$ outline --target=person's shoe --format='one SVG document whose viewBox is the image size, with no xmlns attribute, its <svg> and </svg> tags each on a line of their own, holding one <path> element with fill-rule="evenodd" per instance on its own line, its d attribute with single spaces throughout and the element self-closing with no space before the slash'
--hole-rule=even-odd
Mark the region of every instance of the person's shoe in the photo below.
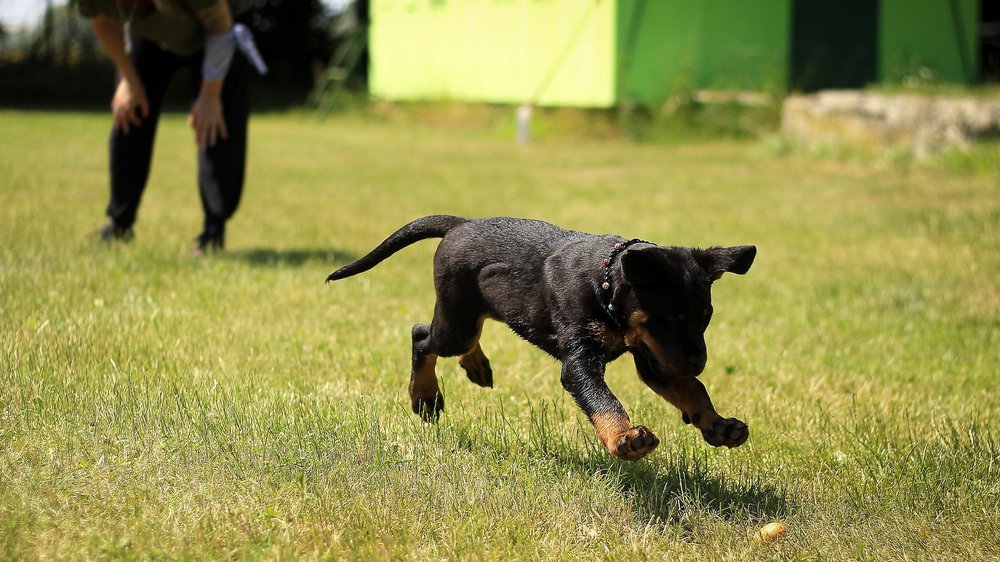
<svg viewBox="0 0 1000 562">
<path fill-rule="evenodd" d="M 197 256 L 201 256 L 220 251 L 224 249 L 224 227 L 206 227 L 204 231 L 195 239 L 195 246 L 192 250 L 192 255 Z"/>
<path fill-rule="evenodd" d="M 101 242 L 108 244 L 119 242 L 125 243 L 129 242 L 135 237 L 131 227 L 122 227 L 111 221 L 106 224 L 97 232 Z"/>
</svg>

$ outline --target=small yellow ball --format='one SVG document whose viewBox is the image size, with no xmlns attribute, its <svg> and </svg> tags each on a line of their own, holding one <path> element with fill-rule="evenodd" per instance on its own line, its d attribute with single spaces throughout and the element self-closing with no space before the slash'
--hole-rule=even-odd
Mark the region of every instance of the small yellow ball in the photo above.
<svg viewBox="0 0 1000 562">
<path fill-rule="evenodd" d="M 761 528 L 754 536 L 755 542 L 762 544 L 770 543 L 778 540 L 785 536 L 787 532 L 786 526 L 780 522 L 771 522 Z"/>
</svg>

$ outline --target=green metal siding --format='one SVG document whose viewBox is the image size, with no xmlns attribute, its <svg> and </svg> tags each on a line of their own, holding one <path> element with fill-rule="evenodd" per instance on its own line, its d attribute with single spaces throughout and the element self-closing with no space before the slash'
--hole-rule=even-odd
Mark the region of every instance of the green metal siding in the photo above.
<svg viewBox="0 0 1000 562">
<path fill-rule="evenodd" d="M 703 63 L 698 82 L 705 87 L 713 89 L 767 89 L 783 87 L 787 80 L 789 42 L 790 12 L 788 0 L 710 0 L 702 3 L 705 12 L 702 18 L 702 41 Z"/>
<path fill-rule="evenodd" d="M 652 105 L 662 103 L 672 92 L 695 87 L 700 59 L 700 34 L 702 10 L 696 2 L 672 0 L 619 0 L 618 41 L 620 68 L 620 101 Z"/>
<path fill-rule="evenodd" d="M 912 76 L 919 79 L 957 83 L 971 83 L 977 79 L 979 66 L 977 35 L 980 9 L 979 0 L 882 0 L 880 17 L 881 27 L 879 46 L 880 53 L 879 76 L 881 82 L 898 82 Z M 931 76 L 921 76 L 921 68 L 930 69 Z"/>
<path fill-rule="evenodd" d="M 481 101 L 499 103 L 534 103 L 538 105 L 608 107 L 615 104 L 614 38 L 615 34 L 615 0 L 372 0 L 370 89 L 374 95 L 394 100 L 432 100 Z"/>
<path fill-rule="evenodd" d="M 705 0 L 698 2 L 687 0 L 619 0 L 618 39 L 620 78 L 620 94 L 623 99 L 645 104 L 660 104 L 673 93 L 689 89 L 783 89 L 787 83 L 790 15 L 790 0 Z"/>
<path fill-rule="evenodd" d="M 822 0 L 371 0 L 370 54 L 370 89 L 374 95 L 393 100 L 448 100 L 552 106 L 609 107 L 623 102 L 657 106 L 677 92 L 699 89 L 786 90 L 808 82 L 810 88 L 862 86 L 871 81 L 893 82 L 931 70 L 931 81 L 972 83 L 978 74 L 977 30 L 980 0 L 874 0 L 864 22 L 851 15 L 836 18 L 822 15 L 845 5 Z M 850 56 L 865 23 L 864 69 Z M 831 54 L 824 60 L 808 48 L 822 39 Z M 866 73 L 863 79 L 841 76 L 844 67 Z"/>
</svg>

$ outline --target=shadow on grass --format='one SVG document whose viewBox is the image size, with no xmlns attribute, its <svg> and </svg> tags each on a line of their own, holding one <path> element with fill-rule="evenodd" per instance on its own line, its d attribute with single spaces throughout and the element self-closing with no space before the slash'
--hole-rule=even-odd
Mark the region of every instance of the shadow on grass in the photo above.
<svg viewBox="0 0 1000 562">
<path fill-rule="evenodd" d="M 246 262 L 254 266 L 265 267 L 300 267 L 310 265 L 326 265 L 334 269 L 357 259 L 355 255 L 335 249 L 321 249 L 315 248 L 293 249 L 252 248 L 229 251 L 224 255 L 229 259 Z"/>
<path fill-rule="evenodd" d="M 743 473 L 729 474 L 711 469 L 707 463 L 707 452 L 681 447 L 673 451 L 671 459 L 664 461 L 648 460 L 630 463 L 592 458 L 567 460 L 590 474 L 603 474 L 628 497 L 633 498 L 646 517 L 654 517 L 663 522 L 686 525 L 695 514 L 707 512 L 727 521 L 768 520 L 779 519 L 787 515 L 788 508 L 787 491 L 756 476 Z"/>
<path fill-rule="evenodd" d="M 789 502 L 787 488 L 756 473 L 753 466 L 740 462 L 724 462 L 720 456 L 728 451 L 714 449 L 703 443 L 661 443 L 655 454 L 636 462 L 623 461 L 612 458 L 594 438 L 590 426 L 580 423 L 575 431 L 558 431 L 558 427 L 565 427 L 565 410 L 543 401 L 529 406 L 531 419 L 527 439 L 519 439 L 515 449 L 526 456 L 549 460 L 583 476 L 599 477 L 620 492 L 622 496 L 634 500 L 641 519 L 654 520 L 687 528 L 700 515 L 708 514 L 735 523 L 780 519 L 787 515 Z M 499 447 L 463 427 L 456 427 L 458 444 L 471 450 L 484 447 L 500 458 L 509 455 L 508 443 Z M 509 434 L 510 422 L 501 410 L 494 421 L 504 424 L 484 433 L 498 435 Z M 479 420 L 478 429 L 488 425 Z"/>
</svg>

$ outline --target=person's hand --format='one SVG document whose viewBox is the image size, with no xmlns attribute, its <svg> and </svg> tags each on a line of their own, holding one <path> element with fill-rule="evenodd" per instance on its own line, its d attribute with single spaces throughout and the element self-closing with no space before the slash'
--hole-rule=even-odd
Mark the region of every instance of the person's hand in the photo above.
<svg viewBox="0 0 1000 562">
<path fill-rule="evenodd" d="M 188 124 L 195 130 L 195 140 L 199 147 L 206 148 L 214 146 L 218 141 L 227 139 L 228 135 L 224 119 L 221 100 L 218 95 L 213 95 L 202 92 L 195 101 L 188 118 Z"/>
<path fill-rule="evenodd" d="M 121 79 L 119 83 L 111 103 L 114 127 L 121 130 L 127 135 L 132 127 L 138 127 L 149 114 L 149 105 L 145 91 L 141 84 L 130 84 L 128 80 Z"/>
</svg>

